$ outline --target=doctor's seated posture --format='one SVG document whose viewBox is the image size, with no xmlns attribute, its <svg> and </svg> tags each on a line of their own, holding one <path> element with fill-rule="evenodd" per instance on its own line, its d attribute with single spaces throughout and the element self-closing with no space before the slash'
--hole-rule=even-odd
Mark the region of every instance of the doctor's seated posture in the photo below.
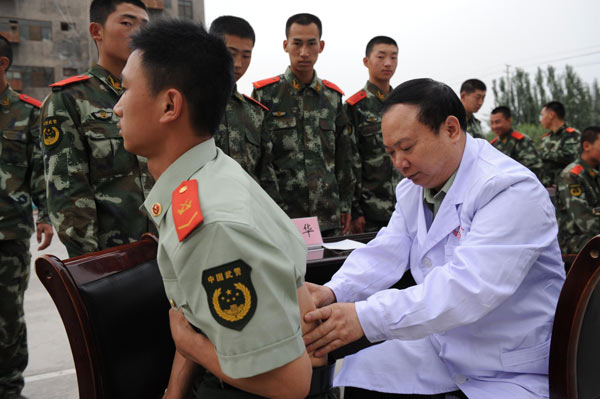
<svg viewBox="0 0 600 399">
<path fill-rule="evenodd" d="M 451 398 L 488 399 L 547 398 L 549 348 L 556 304 L 565 276 L 557 239 L 555 212 L 546 190 L 531 171 L 493 148 L 489 143 L 465 134 L 465 111 L 459 99 L 448 85 L 428 79 L 406 81 L 394 90 L 384 103 L 382 123 L 383 142 L 397 169 L 406 177 L 396 188 L 397 204 L 390 221 L 365 248 L 355 250 L 326 286 L 310 285 L 309 289 L 319 309 L 305 315 L 305 321 L 324 320 L 322 324 L 304 336 L 308 352 L 320 356 L 364 336 L 371 342 L 385 341 L 346 358 L 334 385 L 346 386 L 346 398 L 394 397 L 403 398 Z M 389 289 L 409 267 L 417 285 L 402 290 Z"/>
<path fill-rule="evenodd" d="M 212 136 L 222 119 L 234 82 L 232 58 L 221 38 L 209 35 L 200 25 L 181 20 L 159 19 L 150 23 L 132 37 L 132 52 L 122 73 L 124 93 L 115 107 L 125 148 L 148 159 L 148 167 L 156 182 L 144 204 L 145 209 L 159 229 L 157 261 L 171 306 L 170 327 L 176 350 L 169 382 L 164 399 L 189 398 L 192 391 L 196 398 L 254 398 L 258 397 L 329 398 L 334 365 L 325 365 L 326 359 L 316 359 L 306 352 L 301 333 L 315 327 L 302 322 L 301 315 L 315 308 L 304 282 L 307 251 L 301 235 L 287 216 L 240 165 L 217 148 Z M 208 371 L 197 373 L 200 365 Z"/>
</svg>

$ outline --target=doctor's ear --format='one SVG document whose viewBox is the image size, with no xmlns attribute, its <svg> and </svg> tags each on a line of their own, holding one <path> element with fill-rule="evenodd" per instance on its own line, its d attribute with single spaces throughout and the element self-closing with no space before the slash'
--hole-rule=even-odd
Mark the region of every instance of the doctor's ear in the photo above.
<svg viewBox="0 0 600 399">
<path fill-rule="evenodd" d="M 452 140 L 456 140 L 461 137 L 460 136 L 461 130 L 459 119 L 452 115 L 449 115 L 446 119 L 443 124 L 446 131 L 448 135 Z"/>
</svg>

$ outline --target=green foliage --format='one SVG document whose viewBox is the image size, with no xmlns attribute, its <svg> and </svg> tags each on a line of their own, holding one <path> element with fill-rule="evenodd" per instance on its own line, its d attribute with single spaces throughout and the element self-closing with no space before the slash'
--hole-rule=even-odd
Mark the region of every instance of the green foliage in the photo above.
<svg viewBox="0 0 600 399">
<path fill-rule="evenodd" d="M 538 131 L 544 131 L 539 124 L 539 114 L 544 104 L 552 100 L 559 101 L 564 104 L 566 111 L 566 119 L 569 124 L 581 130 L 588 126 L 595 124 L 600 124 L 600 88 L 597 81 L 590 85 L 583 81 L 571 66 L 567 65 L 563 73 L 558 73 L 553 66 L 548 66 L 545 71 L 538 68 L 532 80 L 529 74 L 520 68 L 516 68 L 509 78 L 503 77 L 497 80 L 493 80 L 492 88 L 495 96 L 495 106 L 504 105 L 509 107 L 513 115 L 514 126 L 523 126 L 520 131 L 529 135 L 535 140 L 539 139 Z"/>
</svg>

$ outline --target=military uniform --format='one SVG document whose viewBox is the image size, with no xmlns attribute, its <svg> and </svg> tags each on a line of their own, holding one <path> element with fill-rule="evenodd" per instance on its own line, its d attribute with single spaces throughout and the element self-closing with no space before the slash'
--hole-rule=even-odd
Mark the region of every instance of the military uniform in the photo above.
<svg viewBox="0 0 600 399">
<path fill-rule="evenodd" d="M 264 114 L 270 110 L 258 101 L 248 96 L 240 94 L 236 86 L 229 100 L 223 120 L 220 124 L 217 132 L 214 137 L 216 144 L 224 152 L 239 163 L 245 171 L 255 178 L 267 193 L 277 202 L 282 204 L 272 163 L 272 145 L 269 135 L 263 128 Z"/>
<path fill-rule="evenodd" d="M 25 95 L 16 93 L 9 86 L 0 95 L 0 232 L 0 397 L 10 399 L 18 397 L 23 387 L 24 382 L 22 374 L 28 362 L 27 341 L 23 305 L 24 293 L 29 281 L 30 259 L 29 244 L 34 228 L 32 201 L 38 206 L 37 223 L 49 223 L 46 209 L 45 188 L 41 150 L 39 146 L 39 112 L 40 102 Z"/>
<path fill-rule="evenodd" d="M 496 137 L 490 142 L 494 147 L 500 151 L 528 168 L 540 178 L 542 171 L 542 161 L 535 147 L 533 140 L 527 136 L 511 129 L 510 131 L 500 137 Z"/>
<path fill-rule="evenodd" d="M 565 124 L 555 132 L 549 131 L 542 136 L 539 153 L 542 159 L 543 165 L 543 169 L 541 181 L 547 188 L 555 184 L 558 176 L 565 167 L 576 160 L 579 154 L 581 133 L 573 128 L 569 127 Z"/>
<path fill-rule="evenodd" d="M 352 141 L 351 129 L 341 101 L 343 92 L 332 83 L 317 77 L 316 73 L 311 83 L 307 85 L 302 84 L 288 67 L 284 74 L 254 83 L 254 97 L 271 109 L 264 120 L 273 144 L 273 162 L 281 196 L 284 204 L 283 209 L 292 218 L 312 216 L 318 216 L 321 231 L 325 236 L 340 234 L 340 213 L 350 213 L 354 187 Z"/>
<path fill-rule="evenodd" d="M 559 221 L 559 242 L 562 253 L 578 253 L 588 241 L 600 232 L 600 176 L 597 169 L 593 168 L 580 158 L 576 162 L 570 163 L 560 174 L 557 180 L 559 203 L 558 217 Z"/>
<path fill-rule="evenodd" d="M 390 157 L 385 151 L 381 129 L 382 108 L 386 95 L 373 83 L 368 80 L 364 88 L 346 100 L 346 112 L 352 123 L 357 149 L 354 170 L 356 181 L 356 187 L 352 207 L 352 220 L 364 215 L 366 222 L 365 231 L 377 231 L 388 223 L 393 211 L 395 203 L 395 186 L 402 178 L 394 167 Z"/>
<path fill-rule="evenodd" d="M 214 140 L 210 139 L 192 148 L 171 164 L 158 180 L 144 204 L 146 210 L 160 231 L 157 259 L 167 295 L 172 305 L 180 308 L 190 324 L 207 336 L 214 345 L 222 371 L 232 378 L 251 377 L 271 370 L 295 360 L 305 352 L 302 335 L 297 295 L 297 289 L 304 284 L 307 251 L 304 241 L 295 226 L 278 206 L 240 166 L 215 146 Z M 197 397 L 257 397 L 222 384 L 211 384 L 206 378 L 199 383 Z"/>
<path fill-rule="evenodd" d="M 473 115 L 469 118 L 467 118 L 467 133 L 471 134 L 474 138 L 477 138 L 486 139 L 481 126 L 481 122 L 476 118 Z"/>
<path fill-rule="evenodd" d="M 138 240 L 142 234 L 152 228 L 148 220 L 138 209 L 153 184 L 153 178 L 148 172 L 146 159 L 126 152 L 117 126 L 118 118 L 112 109 L 118 100 L 122 90 L 120 81 L 99 65 L 95 65 L 85 74 L 70 78 L 52 85 L 52 93 L 46 98 L 42 110 L 42 138 L 50 217 L 60 239 L 66 247 L 70 257 Z"/>
</svg>

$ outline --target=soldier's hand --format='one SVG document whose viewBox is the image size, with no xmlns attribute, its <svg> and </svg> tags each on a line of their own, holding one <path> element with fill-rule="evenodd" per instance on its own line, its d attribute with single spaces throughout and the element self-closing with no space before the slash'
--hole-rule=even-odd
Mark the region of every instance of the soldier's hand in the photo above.
<svg viewBox="0 0 600 399">
<path fill-rule="evenodd" d="M 311 283 L 307 281 L 305 284 L 307 288 L 316 307 L 319 308 L 330 304 L 336 301 L 336 297 L 332 290 L 328 287 Z"/>
<path fill-rule="evenodd" d="M 174 342 L 178 352 L 180 352 L 184 357 L 189 358 L 191 354 L 191 350 L 196 333 L 183 314 L 182 310 L 173 308 L 169 309 L 169 317 L 171 333 Z"/>
<path fill-rule="evenodd" d="M 357 340 L 362 337 L 364 333 L 357 315 L 354 303 L 335 303 L 325 307 L 306 313 L 304 317 L 306 322 L 311 322 L 315 320 L 323 320 L 321 324 L 303 336 L 304 341 L 307 353 L 313 353 L 317 357 L 321 357 L 332 351 Z"/>
<path fill-rule="evenodd" d="M 345 235 L 346 234 L 350 231 L 351 223 L 351 214 L 349 213 L 341 213 L 340 216 L 340 221 L 342 229 L 342 231 L 341 235 Z"/>
<path fill-rule="evenodd" d="M 51 225 L 46 223 L 40 223 L 36 225 L 36 238 L 38 243 L 42 242 L 41 243 L 37 250 L 42 250 L 46 248 L 50 245 L 53 235 L 53 230 Z M 43 237 L 43 243 L 42 240 L 42 235 Z"/>
<path fill-rule="evenodd" d="M 351 221 L 351 233 L 354 234 L 363 233 L 366 223 L 364 216 L 361 216 L 357 218 Z"/>
</svg>

